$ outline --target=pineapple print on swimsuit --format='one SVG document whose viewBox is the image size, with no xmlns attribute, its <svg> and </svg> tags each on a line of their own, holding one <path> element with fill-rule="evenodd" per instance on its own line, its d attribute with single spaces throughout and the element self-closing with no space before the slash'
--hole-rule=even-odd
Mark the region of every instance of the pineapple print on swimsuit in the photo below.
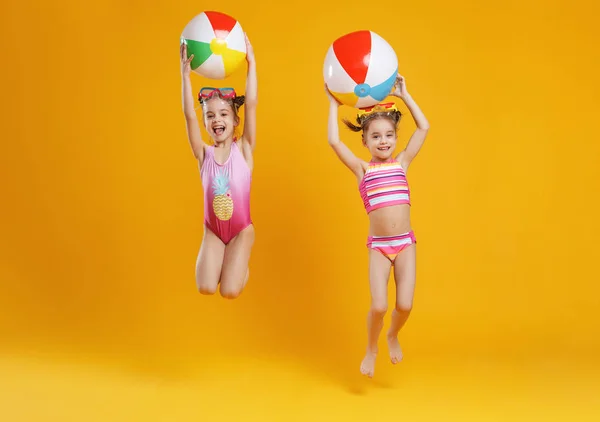
<svg viewBox="0 0 600 422">
<path fill-rule="evenodd" d="M 201 170 L 201 177 L 204 190 L 204 221 L 206 228 L 216 234 L 226 245 L 241 231 L 252 223 L 250 212 L 250 198 L 251 172 L 236 142 L 232 142 L 230 156 L 221 164 L 215 160 L 214 152 L 215 146 L 207 147 Z"/>
<path fill-rule="evenodd" d="M 229 178 L 226 172 L 222 168 L 215 177 L 213 184 L 213 189 L 214 197 L 212 205 L 213 205 L 213 211 L 218 219 L 224 221 L 231 219 L 234 205 L 231 196 L 229 185 Z"/>
</svg>

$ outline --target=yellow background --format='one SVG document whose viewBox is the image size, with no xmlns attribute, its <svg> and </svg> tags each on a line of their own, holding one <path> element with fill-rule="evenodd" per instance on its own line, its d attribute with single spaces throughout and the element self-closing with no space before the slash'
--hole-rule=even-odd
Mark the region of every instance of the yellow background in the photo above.
<svg viewBox="0 0 600 422">
<path fill-rule="evenodd" d="M 5 421 L 362 420 L 559 420 L 593 420 L 598 416 L 600 335 L 598 262 L 600 163 L 597 118 L 599 112 L 598 7 L 594 2 L 536 1 L 482 3 L 462 0 L 405 2 L 305 1 L 296 4 L 238 1 L 207 5 L 197 1 L 9 2 L 1 5 L 2 89 L 2 185 L 0 285 L 0 418 Z M 419 242 L 415 310 L 401 337 L 406 360 L 392 369 L 383 342 L 374 381 L 361 380 L 357 372 L 366 341 L 365 318 L 369 303 L 366 247 L 367 219 L 352 175 L 337 161 L 326 140 L 327 101 L 323 91 L 322 66 L 326 50 L 336 37 L 358 29 L 373 29 L 395 47 L 407 86 L 431 122 L 431 133 L 409 174 L 413 197 L 413 224 Z M 187 142 L 181 106 L 178 52 L 180 32 L 189 20 L 205 8 L 229 13 L 240 21 L 255 47 L 259 81 L 258 142 L 251 208 L 257 232 L 247 291 L 236 301 L 198 295 L 195 288 L 194 265 L 202 234 L 202 190 L 196 165 Z M 367 158 L 356 134 L 344 131 L 343 138 L 357 154 Z M 245 70 L 218 84 L 244 90 Z M 401 146 L 415 126 L 407 116 L 400 127 Z M 193 74 L 194 92 L 209 82 Z"/>
</svg>

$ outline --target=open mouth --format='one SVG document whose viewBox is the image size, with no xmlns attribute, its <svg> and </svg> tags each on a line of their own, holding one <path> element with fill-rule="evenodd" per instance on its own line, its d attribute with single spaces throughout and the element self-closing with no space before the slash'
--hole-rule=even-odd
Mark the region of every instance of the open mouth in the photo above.
<svg viewBox="0 0 600 422">
<path fill-rule="evenodd" d="M 383 151 L 384 152 L 389 150 L 391 148 L 388 146 L 381 146 L 377 148 L 379 151 Z"/>
<path fill-rule="evenodd" d="M 216 126 L 212 128 L 215 135 L 219 136 L 223 134 L 225 129 L 225 127 L 223 126 Z"/>
</svg>

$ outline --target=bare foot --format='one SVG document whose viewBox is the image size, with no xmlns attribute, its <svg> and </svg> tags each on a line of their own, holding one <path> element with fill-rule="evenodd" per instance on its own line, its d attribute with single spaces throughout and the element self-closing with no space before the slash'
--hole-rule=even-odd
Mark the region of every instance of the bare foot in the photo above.
<svg viewBox="0 0 600 422">
<path fill-rule="evenodd" d="M 388 344 L 388 348 L 390 356 L 391 362 L 394 364 L 396 364 L 403 360 L 403 355 L 397 336 L 393 336 L 387 335 Z"/>
<path fill-rule="evenodd" d="M 364 375 L 370 378 L 372 378 L 374 374 L 375 364 L 376 357 L 377 353 L 369 352 L 367 352 L 362 362 L 361 363 L 360 372 Z"/>
</svg>

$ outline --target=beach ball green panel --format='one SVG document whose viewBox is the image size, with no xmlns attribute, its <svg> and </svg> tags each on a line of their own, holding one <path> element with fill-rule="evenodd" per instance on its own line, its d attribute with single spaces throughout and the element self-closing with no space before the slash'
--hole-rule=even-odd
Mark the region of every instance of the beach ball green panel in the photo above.
<svg viewBox="0 0 600 422">
<path fill-rule="evenodd" d="M 246 46 L 244 32 L 239 22 L 228 15 L 218 12 L 203 12 L 192 19 L 184 28 L 181 38 L 187 44 L 188 57 L 194 53 L 194 58 L 191 63 L 191 67 L 194 72 L 210 79 L 224 79 L 240 68 L 246 57 Z"/>
</svg>

